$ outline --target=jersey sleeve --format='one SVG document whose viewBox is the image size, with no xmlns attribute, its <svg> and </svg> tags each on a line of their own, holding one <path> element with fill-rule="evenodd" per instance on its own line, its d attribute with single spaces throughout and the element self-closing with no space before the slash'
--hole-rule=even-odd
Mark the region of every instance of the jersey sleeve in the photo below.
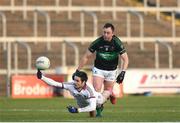
<svg viewBox="0 0 180 123">
<path fill-rule="evenodd" d="M 72 89 L 74 85 L 74 83 L 72 82 L 64 82 L 63 84 L 63 88 L 67 90 L 72 90 Z"/>
<path fill-rule="evenodd" d="M 91 98 L 90 98 L 87 100 L 89 104 L 88 106 L 82 108 L 78 108 L 78 112 L 87 112 L 94 111 L 96 108 L 96 99 L 97 98 L 93 97 Z"/>
<path fill-rule="evenodd" d="M 126 50 L 121 40 L 116 36 L 113 37 L 116 43 L 117 48 L 120 55 L 126 52 Z"/>
<path fill-rule="evenodd" d="M 59 87 L 63 89 L 70 90 L 71 90 L 73 86 L 73 82 L 63 82 L 63 83 L 55 81 L 49 78 L 42 75 L 41 81 L 42 80 L 46 83 L 51 86 Z"/>
<path fill-rule="evenodd" d="M 121 55 L 126 52 L 126 50 L 123 45 L 119 46 L 121 47 L 119 53 Z"/>
<path fill-rule="evenodd" d="M 96 49 L 95 43 L 94 45 L 92 42 L 88 48 L 88 50 L 92 53 L 94 53 Z"/>
<path fill-rule="evenodd" d="M 59 87 L 63 88 L 63 84 L 59 82 L 53 80 L 42 75 L 41 81 L 42 80 L 49 85 L 57 87 Z"/>
<path fill-rule="evenodd" d="M 94 41 L 92 42 L 88 48 L 89 51 L 93 53 L 96 51 L 99 40 L 103 37 L 100 37 L 98 38 Z"/>
</svg>

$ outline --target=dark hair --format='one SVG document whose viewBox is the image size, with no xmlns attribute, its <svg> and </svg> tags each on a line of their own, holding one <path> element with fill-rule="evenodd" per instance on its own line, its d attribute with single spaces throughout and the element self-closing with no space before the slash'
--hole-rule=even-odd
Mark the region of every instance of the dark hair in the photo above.
<svg viewBox="0 0 180 123">
<path fill-rule="evenodd" d="M 82 71 L 78 71 L 80 72 L 77 72 L 75 76 L 77 76 L 81 78 L 81 81 L 83 81 L 87 82 L 88 78 L 86 73 Z"/>
<path fill-rule="evenodd" d="M 106 23 L 103 28 L 109 28 L 110 27 L 114 33 L 115 28 L 114 28 L 113 24 L 109 23 Z"/>
</svg>

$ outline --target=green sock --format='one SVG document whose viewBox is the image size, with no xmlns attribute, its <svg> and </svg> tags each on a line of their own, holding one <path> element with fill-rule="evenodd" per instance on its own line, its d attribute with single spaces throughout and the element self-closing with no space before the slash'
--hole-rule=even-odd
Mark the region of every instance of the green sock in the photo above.
<svg viewBox="0 0 180 123">
<path fill-rule="evenodd" d="M 96 109 L 97 113 L 97 114 L 101 114 L 101 109 L 99 108 Z"/>
<path fill-rule="evenodd" d="M 101 113 L 103 110 L 103 105 L 101 105 L 101 106 L 96 108 L 96 117 L 101 117 L 102 116 Z"/>
<path fill-rule="evenodd" d="M 100 117 L 101 115 L 101 110 L 102 112 L 101 108 L 96 108 L 96 117 Z"/>
</svg>

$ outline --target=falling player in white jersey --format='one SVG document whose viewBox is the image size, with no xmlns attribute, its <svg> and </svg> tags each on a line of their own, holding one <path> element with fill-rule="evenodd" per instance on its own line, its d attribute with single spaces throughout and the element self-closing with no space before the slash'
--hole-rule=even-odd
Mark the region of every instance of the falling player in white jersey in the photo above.
<svg viewBox="0 0 180 123">
<path fill-rule="evenodd" d="M 78 107 L 70 106 L 67 107 L 68 111 L 71 113 L 89 112 L 91 118 L 92 117 L 101 117 L 101 112 L 103 109 L 103 105 L 106 101 L 110 94 L 108 92 L 104 91 L 102 94 L 98 92 L 96 92 L 92 85 L 91 85 L 88 83 L 86 83 L 88 79 L 86 72 L 80 71 L 73 76 L 73 81 L 71 82 L 66 82 L 60 83 L 62 82 L 57 82 L 51 79 L 44 76 L 40 70 L 38 70 L 37 74 L 37 78 L 42 80 L 48 84 L 52 86 L 59 87 L 70 91 L 70 92 L 76 100 L 77 102 Z M 95 113 L 96 109 L 97 111 L 96 116 Z"/>
</svg>

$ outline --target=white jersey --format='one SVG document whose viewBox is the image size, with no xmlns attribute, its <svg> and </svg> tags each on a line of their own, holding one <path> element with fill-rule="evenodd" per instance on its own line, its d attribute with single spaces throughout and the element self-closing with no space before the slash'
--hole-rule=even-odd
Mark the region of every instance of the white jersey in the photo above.
<svg viewBox="0 0 180 123">
<path fill-rule="evenodd" d="M 101 104 L 102 104 L 103 97 L 101 93 L 96 92 L 93 87 L 93 86 L 87 83 L 86 84 L 81 91 L 79 91 L 75 88 L 75 84 L 72 80 L 72 82 L 62 82 L 64 83 L 57 82 L 51 79 L 44 76 L 43 75 L 41 79 L 48 84 L 52 86 L 59 87 L 63 88 L 70 91 L 71 95 L 74 95 L 72 96 L 76 99 L 77 103 L 78 107 L 79 105 L 78 111 L 81 112 L 87 112 L 92 111 L 96 109 L 96 105 Z"/>
</svg>

